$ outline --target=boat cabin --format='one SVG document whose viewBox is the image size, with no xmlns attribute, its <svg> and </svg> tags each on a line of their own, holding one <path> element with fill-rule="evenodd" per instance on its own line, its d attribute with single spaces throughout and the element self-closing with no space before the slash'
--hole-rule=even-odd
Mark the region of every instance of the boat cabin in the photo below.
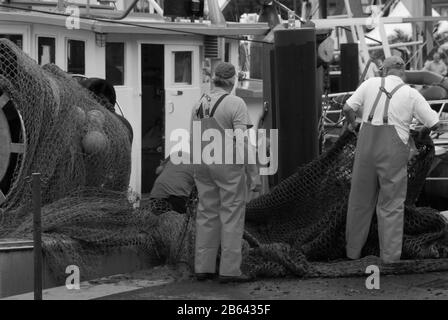
<svg viewBox="0 0 448 320">
<path fill-rule="evenodd" d="M 55 2 L 14 0 L 10 5 L 33 10 L 29 11 L 0 7 L 0 38 L 9 38 L 40 64 L 54 63 L 68 73 L 90 77 L 104 78 L 114 85 L 120 110 L 133 127 L 134 135 L 132 150 L 132 169 L 130 187 L 135 192 L 146 193 L 151 190 L 155 176 L 155 169 L 163 158 L 167 156 L 173 144 L 169 138 L 172 130 L 182 128 L 188 129 L 192 107 L 202 94 L 210 89 L 210 76 L 206 73 L 213 61 L 224 60 L 238 66 L 240 38 L 244 36 L 264 35 L 269 30 L 266 23 L 228 23 L 224 26 L 217 26 L 206 20 L 195 21 L 167 19 L 152 9 L 147 12 L 133 13 L 120 20 L 113 20 L 117 13 L 117 3 L 123 7 L 124 3 L 109 1 L 96 4 L 72 4 L 68 7 Z M 72 9 L 74 5 L 83 17 L 88 9 L 90 19 L 77 19 L 77 11 Z M 95 19 L 98 15 L 112 17 L 109 19 Z M 247 99 L 253 99 L 253 95 L 249 94 Z M 73 14 L 68 18 L 65 13 Z"/>
</svg>

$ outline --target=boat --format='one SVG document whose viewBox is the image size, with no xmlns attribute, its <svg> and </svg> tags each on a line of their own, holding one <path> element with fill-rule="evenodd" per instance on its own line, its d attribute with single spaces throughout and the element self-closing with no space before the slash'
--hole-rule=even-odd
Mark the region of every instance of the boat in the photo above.
<svg viewBox="0 0 448 320">
<path fill-rule="evenodd" d="M 189 129 L 191 110 L 202 94 L 210 89 L 210 78 L 207 72 L 212 64 L 222 60 L 238 65 L 239 53 L 239 41 L 245 37 L 264 35 L 270 29 L 266 23 L 237 23 L 220 21 L 211 14 L 210 19 L 182 17 L 175 17 L 176 12 L 165 15 L 159 1 L 147 0 L 87 1 L 66 2 L 56 1 L 12 0 L 8 5 L 0 4 L 0 38 L 8 38 L 20 47 L 23 51 L 40 64 L 54 63 L 63 70 L 77 77 L 93 77 L 105 79 L 114 86 L 120 111 L 132 126 L 134 133 L 130 187 L 137 194 L 150 192 L 155 178 L 155 169 L 168 154 L 174 143 L 169 138 L 172 131 L 180 128 Z M 253 100 L 255 95 L 260 101 L 255 105 L 250 102 L 251 114 L 258 115 L 261 108 L 261 94 L 258 85 L 248 85 L 249 80 L 240 91 L 244 99 Z"/>
</svg>

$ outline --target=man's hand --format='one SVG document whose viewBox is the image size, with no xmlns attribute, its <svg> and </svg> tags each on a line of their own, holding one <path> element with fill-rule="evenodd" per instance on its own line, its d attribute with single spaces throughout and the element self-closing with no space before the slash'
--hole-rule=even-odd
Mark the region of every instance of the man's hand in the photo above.
<svg viewBox="0 0 448 320">
<path fill-rule="evenodd" d="M 357 126 L 356 122 L 354 123 L 348 123 L 347 128 L 350 131 L 356 134 L 357 132 Z"/>
<path fill-rule="evenodd" d="M 343 112 L 345 116 L 345 124 L 344 131 L 347 130 L 348 130 L 356 135 L 358 126 L 356 122 L 356 114 L 354 110 L 349 106 L 346 103 L 343 108 Z"/>
<path fill-rule="evenodd" d="M 421 129 L 417 132 L 417 139 L 420 141 L 425 139 L 428 138 L 431 132 L 431 129 L 425 127 Z"/>
<path fill-rule="evenodd" d="M 431 128 L 424 127 L 421 129 L 415 132 L 414 136 L 414 140 L 419 143 L 428 145 L 432 144 L 431 132 L 433 131 L 437 131 L 438 127 L 438 124 L 437 124 Z"/>
<path fill-rule="evenodd" d="M 342 132 L 349 131 L 354 134 L 357 135 L 358 129 L 358 125 L 355 121 L 355 123 L 350 123 L 346 121 L 344 124 L 343 130 L 344 131 Z"/>
</svg>

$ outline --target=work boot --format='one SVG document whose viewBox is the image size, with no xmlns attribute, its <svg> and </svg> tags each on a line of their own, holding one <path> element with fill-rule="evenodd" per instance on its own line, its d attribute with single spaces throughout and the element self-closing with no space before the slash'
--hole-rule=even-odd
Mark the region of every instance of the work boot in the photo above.
<svg viewBox="0 0 448 320">
<path fill-rule="evenodd" d="M 253 280 L 253 277 L 243 274 L 239 276 L 219 276 L 219 282 L 223 284 L 230 283 L 240 283 L 249 282 Z"/>
<path fill-rule="evenodd" d="M 215 278 L 216 276 L 216 274 L 214 273 L 195 273 L 196 280 L 198 281 L 202 281 L 211 280 Z"/>
</svg>

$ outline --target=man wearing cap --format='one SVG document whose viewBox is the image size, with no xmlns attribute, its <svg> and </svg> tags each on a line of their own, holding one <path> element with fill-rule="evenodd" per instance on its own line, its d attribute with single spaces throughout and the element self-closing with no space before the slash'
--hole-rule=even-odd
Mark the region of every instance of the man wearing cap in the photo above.
<svg viewBox="0 0 448 320">
<path fill-rule="evenodd" d="M 431 109 L 429 105 L 420 93 L 403 82 L 405 75 L 405 63 L 400 57 L 392 56 L 385 60 L 382 67 L 383 77 L 376 77 L 365 81 L 347 101 L 344 110 L 348 124 L 348 128 L 353 131 L 356 126 L 356 113 L 360 115 L 362 119 L 361 128 L 358 135 L 352 178 L 351 190 L 349 198 L 346 228 L 346 252 L 349 259 L 359 259 L 364 245 L 367 239 L 373 214 L 376 212 L 378 220 L 378 230 L 381 258 L 384 263 L 393 263 L 400 260 L 402 249 L 404 209 L 404 203 L 407 191 L 407 165 L 409 154 L 409 149 L 408 145 L 411 121 L 415 118 L 425 126 L 425 133 L 435 130 L 439 120 L 437 113 Z"/>
<path fill-rule="evenodd" d="M 219 279 L 222 283 L 247 281 L 251 279 L 243 274 L 240 269 L 242 260 L 242 240 L 244 229 L 246 189 L 246 171 L 252 190 L 257 191 L 261 186 L 261 182 L 256 165 L 247 165 L 234 163 L 229 164 L 222 159 L 221 164 L 215 162 L 211 163 L 202 158 L 201 164 L 195 165 L 194 171 L 199 200 L 196 219 L 195 272 L 198 280 L 204 280 L 214 278 L 216 271 L 216 261 L 219 247 L 221 249 L 220 254 Z M 229 129 L 245 131 L 252 126 L 245 102 L 240 98 L 230 94 L 235 84 L 236 72 L 234 66 L 229 63 L 220 63 L 216 66 L 214 76 L 212 80 L 213 88 L 209 95 L 204 95 L 193 110 L 192 125 L 200 123 L 202 132 L 209 129 L 222 133 L 224 142 L 224 130 Z M 193 147 L 192 153 L 199 153 Z"/>
</svg>

